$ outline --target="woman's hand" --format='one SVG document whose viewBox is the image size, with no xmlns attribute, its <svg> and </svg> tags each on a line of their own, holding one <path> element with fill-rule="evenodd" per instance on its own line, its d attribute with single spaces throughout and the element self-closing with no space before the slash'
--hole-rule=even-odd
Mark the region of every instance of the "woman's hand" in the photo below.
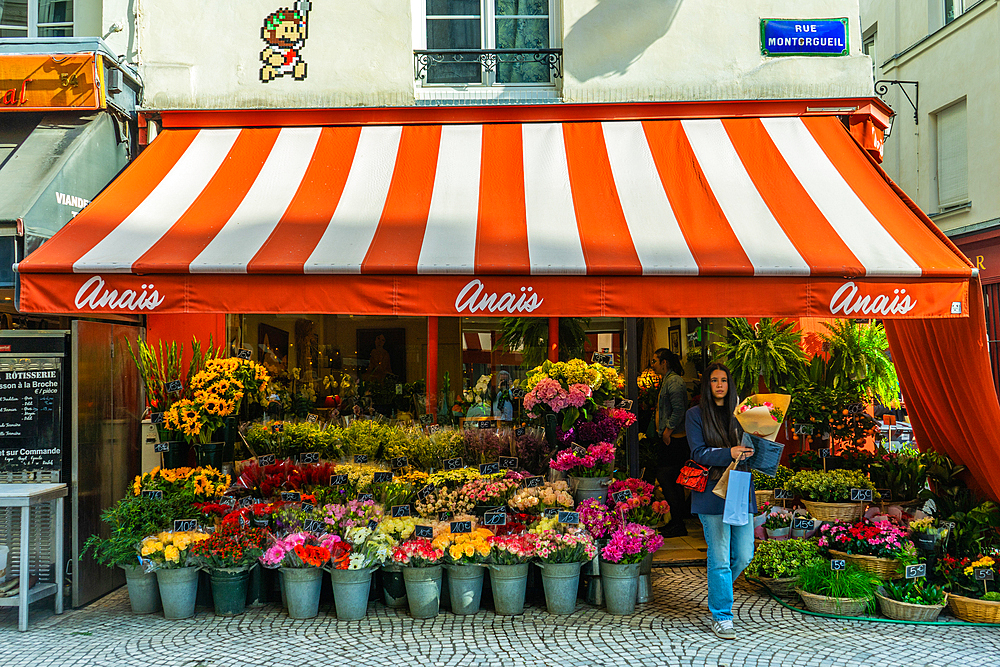
<svg viewBox="0 0 1000 667">
<path fill-rule="evenodd" d="M 753 448 L 745 447 L 741 445 L 730 448 L 731 456 L 734 461 L 738 461 L 747 456 L 752 455 L 754 451 Z"/>
</svg>

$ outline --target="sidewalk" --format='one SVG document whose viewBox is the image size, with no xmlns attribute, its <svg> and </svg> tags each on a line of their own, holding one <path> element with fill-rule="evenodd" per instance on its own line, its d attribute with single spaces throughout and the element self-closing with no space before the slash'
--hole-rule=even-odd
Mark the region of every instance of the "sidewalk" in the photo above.
<svg viewBox="0 0 1000 667">
<path fill-rule="evenodd" d="M 1000 634 L 996 628 L 922 626 L 825 619 L 796 614 L 740 583 L 735 605 L 737 641 L 717 640 L 701 621 L 706 614 L 704 567 L 654 568 L 654 599 L 629 617 L 614 617 L 581 602 L 572 616 L 553 616 L 535 604 L 521 617 L 499 617 L 488 611 L 467 618 L 444 612 L 432 620 L 412 620 L 406 612 L 374 604 L 362 622 L 337 622 L 326 604 L 316 619 L 295 622 L 274 606 L 255 607 L 240 617 L 221 618 L 201 607 L 194 618 L 170 622 L 159 616 L 134 616 L 130 611 L 124 588 L 86 607 L 55 617 L 48 602 L 34 606 L 29 633 L 16 632 L 16 610 L 0 610 L 0 665 L 7 667 L 73 666 L 102 667 L 297 667 L 327 665 L 359 667 L 637 667 L 681 666 L 738 667 L 856 667 L 982 667 L 998 665 Z"/>
</svg>

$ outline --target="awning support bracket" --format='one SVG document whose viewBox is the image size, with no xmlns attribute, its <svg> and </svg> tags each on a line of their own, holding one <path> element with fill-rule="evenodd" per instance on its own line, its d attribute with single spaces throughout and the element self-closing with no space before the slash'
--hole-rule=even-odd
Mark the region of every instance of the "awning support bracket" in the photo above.
<svg viewBox="0 0 1000 667">
<path fill-rule="evenodd" d="M 915 124 L 919 124 L 918 108 L 919 104 L 919 83 L 916 81 L 892 80 L 880 80 L 875 83 L 875 93 L 881 97 L 887 93 L 890 85 L 898 85 L 906 99 L 910 104 L 914 111 L 914 118 Z M 913 85 L 913 97 L 912 100 L 905 86 Z"/>
</svg>

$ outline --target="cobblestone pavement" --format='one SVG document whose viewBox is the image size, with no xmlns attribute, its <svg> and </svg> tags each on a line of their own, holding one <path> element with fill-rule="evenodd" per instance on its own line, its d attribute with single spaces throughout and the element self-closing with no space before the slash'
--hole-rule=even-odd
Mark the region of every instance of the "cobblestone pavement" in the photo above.
<svg viewBox="0 0 1000 667">
<path fill-rule="evenodd" d="M 736 608 L 737 641 L 721 641 L 709 633 L 702 619 L 707 615 L 704 568 L 689 567 L 653 570 L 654 599 L 629 617 L 614 617 L 581 602 L 570 616 L 552 616 L 539 605 L 530 606 L 522 617 L 500 617 L 487 610 L 467 618 L 444 612 L 432 620 L 414 620 L 404 611 L 373 604 L 363 622 L 337 622 L 329 606 L 322 607 L 318 619 L 294 621 L 273 605 L 251 608 L 242 617 L 222 618 L 201 607 L 194 618 L 180 621 L 131 614 L 124 588 L 86 607 L 55 617 L 48 602 L 35 605 L 28 634 L 16 632 L 16 611 L 0 610 L 0 664 L 4 667 L 48 666 L 273 667 L 320 665 L 453 667 L 464 666 L 502 667 L 723 666 L 836 666 L 967 667 L 1000 665 L 1000 631 L 994 627 L 948 627 L 835 620 L 802 615 L 756 593 L 747 583 L 738 586 Z"/>
</svg>

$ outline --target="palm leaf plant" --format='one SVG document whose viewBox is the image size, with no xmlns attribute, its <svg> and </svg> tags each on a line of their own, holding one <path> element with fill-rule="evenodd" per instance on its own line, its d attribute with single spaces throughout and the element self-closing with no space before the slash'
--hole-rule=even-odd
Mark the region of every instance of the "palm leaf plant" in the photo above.
<svg viewBox="0 0 1000 667">
<path fill-rule="evenodd" d="M 755 325 L 751 326 L 746 318 L 728 318 L 725 341 L 720 345 L 720 351 L 732 373 L 733 379 L 742 394 L 755 393 L 759 378 L 770 391 L 787 386 L 802 377 L 804 373 L 804 353 L 800 345 L 801 334 L 790 321 L 763 318 Z"/>
<path fill-rule="evenodd" d="M 832 324 L 823 322 L 829 333 L 822 334 L 823 340 L 830 345 L 830 357 L 827 369 L 827 381 L 835 386 L 841 383 L 857 383 L 865 394 L 874 396 L 884 405 L 888 406 L 896 401 L 900 390 L 898 378 L 893 364 L 886 353 L 888 345 L 885 329 L 880 322 L 860 323 L 845 319 L 838 319 Z"/>
<path fill-rule="evenodd" d="M 510 351 L 519 351 L 522 355 L 522 366 L 526 369 L 532 369 L 542 364 L 548 357 L 549 324 L 547 318 L 520 318 L 513 317 L 501 319 L 502 332 L 499 341 Z M 586 341 L 586 328 L 591 320 L 587 318 L 559 318 L 559 362 L 582 357 Z"/>
</svg>

